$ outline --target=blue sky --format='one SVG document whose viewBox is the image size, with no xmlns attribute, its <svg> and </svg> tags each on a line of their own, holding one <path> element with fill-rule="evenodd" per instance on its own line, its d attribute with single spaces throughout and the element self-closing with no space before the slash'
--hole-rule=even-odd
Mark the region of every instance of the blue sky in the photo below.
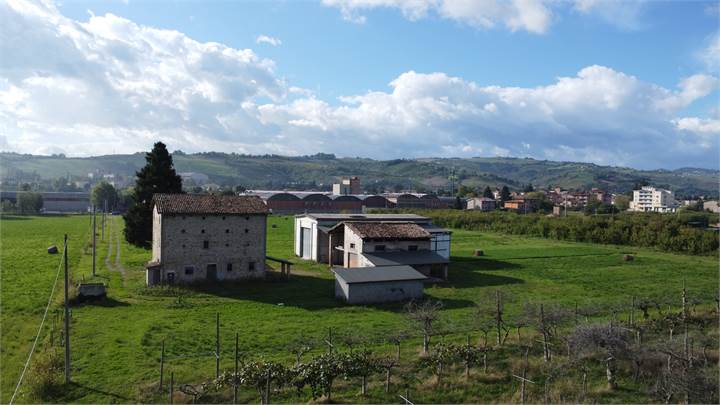
<svg viewBox="0 0 720 405">
<path fill-rule="evenodd" d="M 147 147 L 153 138 L 167 139 L 172 148 L 193 151 L 213 149 L 251 153 L 303 154 L 319 152 L 387 158 L 425 156 L 527 156 L 560 160 L 579 160 L 647 168 L 693 166 L 717 168 L 720 127 L 718 107 L 718 2 L 641 2 L 516 0 L 512 2 L 420 0 L 414 3 L 378 0 L 176 2 L 131 0 L 127 2 L 67 2 L 41 5 L 46 10 L 39 14 L 13 3 L 0 17 L 25 19 L 24 32 L 60 32 L 81 52 L 69 52 L 51 63 L 1 63 L 0 76 L 7 83 L 0 90 L 24 95 L 24 109 L 6 104 L 0 121 L 6 129 L 4 149 L 42 153 L 54 152 L 40 147 L 49 130 L 58 138 L 80 137 L 83 128 L 127 141 L 108 150 L 108 141 L 92 138 L 68 154 L 118 153 Z M 39 93 L 36 77 L 60 79 L 59 68 L 70 65 L 108 81 L 104 89 L 95 89 L 82 76 L 75 87 L 101 102 L 130 112 L 136 119 L 130 123 L 105 111 L 77 116 L 71 121 L 35 112 L 51 110 L 62 98 L 45 79 Z M 148 41 L 164 41 L 167 30 L 175 30 L 204 56 L 230 58 L 217 65 L 194 66 L 169 73 L 168 53 L 182 62 L 190 50 L 170 42 L 158 53 L 133 55 Z M 19 33 L 6 28 L 0 31 L 3 51 L 12 56 L 21 47 L 10 39 Z M 206 49 L 208 43 L 219 43 L 224 49 L 251 52 L 252 57 L 223 54 L 224 50 Z M 168 94 L 200 95 L 198 99 L 184 96 L 170 106 Z M 36 35 L 39 46 L 53 46 L 47 36 Z M 349 136 L 359 140 L 358 147 L 346 148 Z M 141 71 L 150 67 L 156 76 L 144 77 Z M 260 35 L 271 37 L 274 43 L 257 41 Z M 166 83 L 162 74 L 180 75 Z M 162 86 L 173 86 L 172 93 L 163 94 Z M 125 65 L 126 57 L 141 64 Z M 177 127 L 168 123 L 179 117 Z"/>
</svg>

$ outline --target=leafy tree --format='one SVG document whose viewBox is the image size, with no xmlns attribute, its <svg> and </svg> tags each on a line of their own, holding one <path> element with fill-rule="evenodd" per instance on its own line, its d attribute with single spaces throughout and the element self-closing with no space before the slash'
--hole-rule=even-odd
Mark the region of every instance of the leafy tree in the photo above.
<svg viewBox="0 0 720 405">
<path fill-rule="evenodd" d="M 503 202 L 510 200 L 510 193 L 509 188 L 505 185 L 501 188 L 500 195 L 500 200 Z"/>
<path fill-rule="evenodd" d="M 310 387 L 313 399 L 317 399 L 324 394 L 329 402 L 331 396 L 333 383 L 336 378 L 344 374 L 343 366 L 344 364 L 340 356 L 334 353 L 325 353 L 315 357 L 309 362 L 299 367 L 298 379 L 302 384 Z"/>
<path fill-rule="evenodd" d="M 103 181 L 94 187 L 92 191 L 92 195 L 91 199 L 93 204 L 99 209 L 103 210 L 105 201 L 107 201 L 107 207 L 112 210 L 115 207 L 118 200 L 118 193 L 114 186 L 107 182 Z"/>
<path fill-rule="evenodd" d="M 615 207 L 620 211 L 625 211 L 630 208 L 629 207 L 630 198 L 627 196 L 623 195 L 619 195 L 615 197 L 614 202 Z"/>
<path fill-rule="evenodd" d="M 16 207 L 14 203 L 11 201 L 7 199 L 3 199 L 1 202 L 0 207 L 0 212 L 7 214 L 9 213 L 13 213 L 16 211 Z"/>
<path fill-rule="evenodd" d="M 494 195 L 492 191 L 489 186 L 486 186 L 483 192 L 483 197 L 488 198 L 494 198 Z"/>
<path fill-rule="evenodd" d="M 453 207 L 454 209 L 461 210 L 463 209 L 463 203 L 460 197 L 461 196 L 456 196 L 455 201 Z"/>
<path fill-rule="evenodd" d="M 146 166 L 136 173 L 137 178 L 132 197 L 132 205 L 124 216 L 126 225 L 124 232 L 126 240 L 131 244 L 142 247 L 149 247 L 152 236 L 152 196 L 157 193 L 182 193 L 182 180 L 173 167 L 173 161 L 165 146 L 162 142 L 157 142 L 150 153 L 146 153 Z"/>
<path fill-rule="evenodd" d="M 23 215 L 30 215 L 39 213 L 43 206 L 43 198 L 41 194 L 32 192 L 22 192 L 17 194 L 17 202 L 16 204 L 18 212 Z"/>
<path fill-rule="evenodd" d="M 420 365 L 431 369 L 432 373 L 436 376 L 436 383 L 439 385 L 441 381 L 445 367 L 458 359 L 458 347 L 452 344 L 440 343 L 435 345 L 429 355 L 421 359 Z"/>
</svg>

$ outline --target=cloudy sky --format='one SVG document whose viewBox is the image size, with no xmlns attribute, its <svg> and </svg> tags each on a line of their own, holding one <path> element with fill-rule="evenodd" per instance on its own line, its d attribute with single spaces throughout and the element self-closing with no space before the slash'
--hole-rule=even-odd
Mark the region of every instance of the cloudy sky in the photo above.
<svg viewBox="0 0 720 405">
<path fill-rule="evenodd" d="M 442 156 L 527 156 L 541 159 L 582 161 L 643 168 L 718 167 L 720 128 L 720 44 L 718 3 L 697 1 L 527 0 L 367 0 L 193 2 L 189 1 L 35 2 L 0 0 L 0 150 L 42 154 L 57 153 L 78 156 L 143 151 L 161 139 L 173 150 L 299 155 L 321 152 L 378 158 Z"/>
</svg>

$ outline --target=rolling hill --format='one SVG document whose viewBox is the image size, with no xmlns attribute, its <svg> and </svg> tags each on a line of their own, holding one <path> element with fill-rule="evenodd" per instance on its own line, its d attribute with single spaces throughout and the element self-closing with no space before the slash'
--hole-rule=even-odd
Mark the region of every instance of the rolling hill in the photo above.
<svg viewBox="0 0 720 405">
<path fill-rule="evenodd" d="M 383 161 L 364 158 L 338 158 L 330 154 L 293 157 L 272 155 L 256 156 L 214 152 L 191 154 L 176 152 L 172 155 L 178 172 L 198 172 L 208 175 L 211 182 L 226 186 L 242 185 L 249 188 L 296 189 L 311 189 L 328 190 L 340 176 L 356 175 L 361 177 L 363 186 L 367 192 L 379 192 L 385 190 L 415 189 L 421 191 L 448 191 L 451 187 L 448 177 L 454 172 L 460 184 L 475 188 L 493 187 L 507 185 L 512 189 L 518 189 L 529 183 L 539 187 L 558 186 L 570 189 L 584 189 L 599 187 L 614 192 L 629 192 L 636 184 L 645 183 L 670 189 L 680 196 L 701 195 L 717 196 L 719 171 L 699 168 L 684 168 L 673 170 L 640 170 L 623 167 L 601 166 L 589 163 L 545 161 L 526 158 L 428 158 L 387 160 Z M 40 182 L 46 185 L 50 180 L 62 177 L 76 179 L 87 178 L 88 173 L 107 174 L 112 173 L 131 182 L 135 172 L 144 164 L 144 154 L 120 155 L 109 155 L 81 158 L 69 158 L 62 155 L 42 156 L 0 152 L 0 177 L 4 189 L 10 189 L 23 182 Z"/>
</svg>

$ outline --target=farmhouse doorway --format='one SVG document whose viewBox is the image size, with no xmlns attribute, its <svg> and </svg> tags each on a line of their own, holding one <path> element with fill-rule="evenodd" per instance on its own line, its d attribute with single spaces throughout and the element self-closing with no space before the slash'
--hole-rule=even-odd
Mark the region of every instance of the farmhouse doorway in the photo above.
<svg viewBox="0 0 720 405">
<path fill-rule="evenodd" d="M 218 280 L 217 279 L 217 264 L 208 264 L 207 267 L 207 271 L 206 276 L 207 280 L 214 281 Z"/>
</svg>

